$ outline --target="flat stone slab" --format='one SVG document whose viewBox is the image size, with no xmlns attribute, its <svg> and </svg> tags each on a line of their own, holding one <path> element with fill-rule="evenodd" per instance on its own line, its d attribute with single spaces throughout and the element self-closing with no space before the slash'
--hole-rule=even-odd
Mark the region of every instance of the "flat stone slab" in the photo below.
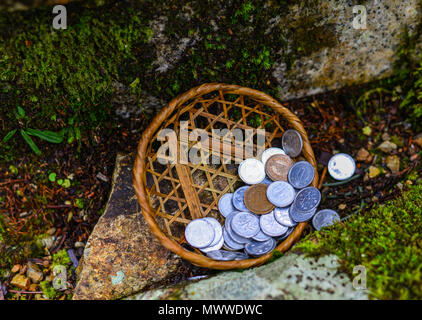
<svg viewBox="0 0 422 320">
<path fill-rule="evenodd" d="M 352 282 L 346 274 L 338 272 L 339 266 L 337 256 L 333 255 L 322 256 L 318 260 L 314 258 L 305 258 L 302 254 L 290 253 L 275 261 L 259 267 L 238 272 L 234 271 L 221 273 L 211 278 L 192 282 L 187 282 L 182 285 L 152 290 L 132 296 L 126 299 L 142 300 L 163 299 L 204 300 L 204 299 L 219 300 L 284 299 L 298 299 L 302 300 L 319 299 L 363 300 L 368 299 L 367 291 L 353 288 Z"/>
<path fill-rule="evenodd" d="M 116 299 L 131 295 L 155 284 L 164 282 L 180 276 L 181 273 L 192 267 L 170 251 L 163 247 L 151 232 L 143 217 L 132 186 L 132 172 L 134 155 L 118 155 L 113 180 L 111 195 L 104 214 L 99 220 L 88 240 L 81 263 L 81 269 L 73 298 L 77 300 L 84 299 Z"/>
</svg>

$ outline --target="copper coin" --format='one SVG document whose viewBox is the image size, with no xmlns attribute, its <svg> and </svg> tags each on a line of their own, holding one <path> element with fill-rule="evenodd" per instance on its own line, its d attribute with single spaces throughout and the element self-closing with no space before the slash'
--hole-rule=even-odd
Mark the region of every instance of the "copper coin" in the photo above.
<svg viewBox="0 0 422 320">
<path fill-rule="evenodd" d="M 244 197 L 244 201 L 245 205 L 248 209 L 250 211 L 256 214 L 264 214 L 271 211 L 276 207 L 272 203 L 268 201 L 266 194 L 267 189 L 269 185 L 263 184 L 256 184 L 249 187 L 246 191 Z"/>
<path fill-rule="evenodd" d="M 265 170 L 267 175 L 271 180 L 276 181 L 288 181 L 288 174 L 290 169 L 294 164 L 294 162 L 288 155 L 277 154 L 270 157 L 267 161 L 265 166 Z"/>
</svg>

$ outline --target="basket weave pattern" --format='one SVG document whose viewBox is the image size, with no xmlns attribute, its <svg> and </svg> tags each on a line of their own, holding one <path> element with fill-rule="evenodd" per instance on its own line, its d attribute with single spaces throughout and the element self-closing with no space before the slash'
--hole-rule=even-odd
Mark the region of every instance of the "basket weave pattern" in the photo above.
<svg viewBox="0 0 422 320">
<path fill-rule="evenodd" d="M 228 129 L 230 133 L 235 129 L 253 129 L 252 142 L 256 154 L 256 129 L 265 129 L 265 148 L 280 144 L 284 128 L 293 128 L 300 132 L 304 143 L 302 155 L 316 168 L 315 158 L 306 133 L 299 119 L 286 108 L 271 97 L 259 91 L 234 85 L 210 83 L 192 89 L 173 99 L 154 119 L 145 131 L 139 144 L 133 172 L 134 187 L 144 216 L 152 231 L 164 246 L 196 265 L 209 268 L 220 269 L 246 268 L 262 264 L 271 257 L 271 253 L 254 259 L 235 261 L 216 261 L 205 256 L 198 250 L 187 245 L 184 236 L 185 227 L 191 220 L 207 216 L 213 217 L 223 223 L 225 218 L 218 212 L 218 200 L 223 194 L 234 191 L 243 184 L 237 174 L 237 166 L 234 161 L 240 162 L 243 156 L 236 158 L 234 143 L 228 136 L 218 141 L 220 148 L 214 149 L 213 129 Z M 196 129 L 201 129 L 209 135 L 210 141 L 201 145 L 200 154 L 208 163 L 202 161 L 197 164 L 190 163 L 160 164 L 157 160 L 157 150 L 161 143 L 156 141 L 160 129 L 173 129 L 180 141 L 179 131 L 181 121 L 187 121 L 189 133 Z M 286 251 L 299 237 L 307 223 L 300 223 L 288 238 L 278 245 L 276 251 Z M 194 145 L 198 146 L 197 141 L 186 140 L 189 149 Z M 221 164 L 212 164 L 212 157 L 218 157 Z M 316 187 L 318 182 L 318 176 L 315 168 L 316 175 L 312 185 Z"/>
</svg>

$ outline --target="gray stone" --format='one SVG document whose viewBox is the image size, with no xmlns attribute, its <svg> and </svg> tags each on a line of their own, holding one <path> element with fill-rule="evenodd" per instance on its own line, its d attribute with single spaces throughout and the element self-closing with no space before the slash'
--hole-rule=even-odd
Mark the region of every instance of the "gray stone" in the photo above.
<svg viewBox="0 0 422 320">
<path fill-rule="evenodd" d="M 290 253 L 273 262 L 259 267 L 239 272 L 223 272 L 211 278 L 172 287 L 152 290 L 129 297 L 128 299 L 144 300 L 155 299 L 169 299 L 174 298 L 192 300 L 215 299 L 224 300 L 276 299 L 368 299 L 368 291 L 354 288 L 352 282 L 347 275 L 338 271 L 339 264 L 337 256 L 333 255 L 322 256 L 318 259 L 305 257 L 295 253 Z"/>
<path fill-rule="evenodd" d="M 78 270 L 78 280 L 73 299 L 118 299 L 136 293 L 147 287 L 158 284 L 162 284 L 175 278 L 179 278 L 183 271 L 191 272 L 191 265 L 184 262 L 177 256 L 162 246 L 152 233 L 143 217 L 133 189 L 132 182 L 133 155 L 118 155 L 116 165 L 110 197 L 103 216 L 99 220 L 88 240 Z"/>
<path fill-rule="evenodd" d="M 397 145 L 394 143 L 390 141 L 385 141 L 379 145 L 379 147 L 377 148 L 386 153 L 389 153 L 397 149 Z"/>
<path fill-rule="evenodd" d="M 412 34 L 416 26 L 420 21 L 420 13 L 418 9 L 419 0 L 363 1 L 367 14 L 367 29 L 362 30 L 353 28 L 353 21 L 356 14 L 353 14 L 353 7 L 356 3 L 352 1 L 340 0 L 336 1 L 322 1 L 312 9 L 305 5 L 293 5 L 289 7 L 289 14 L 285 17 L 275 17 L 274 22 L 284 26 L 293 25 L 305 16 L 316 19 L 312 27 L 327 31 L 323 37 L 327 37 L 331 33 L 334 43 L 297 59 L 289 71 L 284 61 L 280 61 L 275 64 L 272 75 L 279 81 L 279 98 L 283 100 L 301 97 L 360 83 L 372 81 L 392 75 L 394 63 L 397 57 L 396 51 L 401 41 L 406 26 Z M 282 50 L 281 54 L 290 53 L 294 39 L 287 39 L 288 43 L 287 53 Z"/>
</svg>

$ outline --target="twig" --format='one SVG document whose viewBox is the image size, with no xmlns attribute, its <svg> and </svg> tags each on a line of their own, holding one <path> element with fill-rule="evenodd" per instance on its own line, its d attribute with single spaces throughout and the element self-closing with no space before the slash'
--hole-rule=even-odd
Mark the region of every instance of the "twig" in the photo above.
<svg viewBox="0 0 422 320">
<path fill-rule="evenodd" d="M 324 172 L 322 172 L 318 187 L 318 189 L 321 189 L 322 186 L 326 176 L 327 171 L 327 167 L 325 165 L 323 171 Z"/>
<path fill-rule="evenodd" d="M 15 180 L 11 180 L 4 182 L 0 183 L 0 186 L 6 185 L 12 183 L 20 182 L 24 182 L 26 180 L 22 179 L 17 179 Z"/>
<path fill-rule="evenodd" d="M 41 291 L 24 291 L 14 290 L 10 290 L 8 291 L 12 293 L 27 294 L 43 294 L 43 292 Z"/>
<path fill-rule="evenodd" d="M 332 183 L 327 183 L 322 185 L 322 186 L 327 187 L 339 186 L 340 185 L 346 184 L 360 177 L 362 175 L 358 174 L 346 180 L 338 182 Z"/>
</svg>

